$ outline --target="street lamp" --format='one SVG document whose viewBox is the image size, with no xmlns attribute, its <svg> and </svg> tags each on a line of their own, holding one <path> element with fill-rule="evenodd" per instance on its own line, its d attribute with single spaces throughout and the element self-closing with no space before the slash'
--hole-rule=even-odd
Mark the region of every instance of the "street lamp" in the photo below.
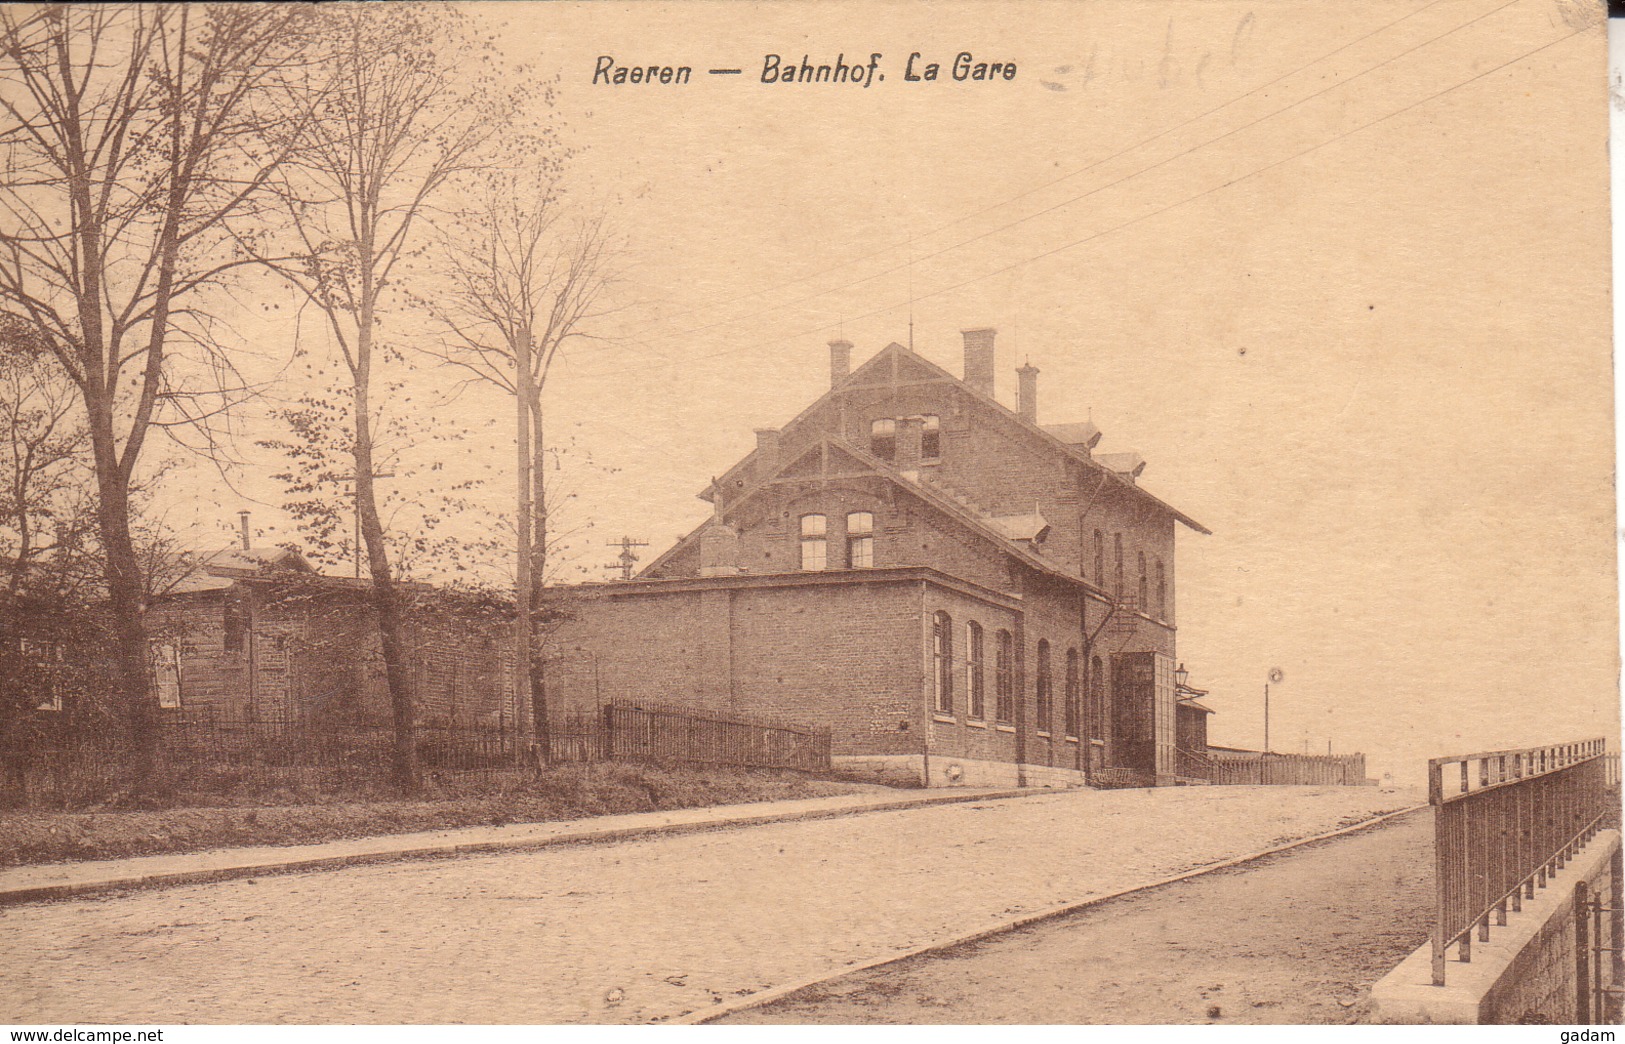
<svg viewBox="0 0 1625 1044">
<path fill-rule="evenodd" d="M 1264 689 L 1264 752 L 1268 753 L 1270 749 L 1269 733 L 1270 683 L 1278 684 L 1284 680 L 1284 673 L 1279 667 L 1270 669 Z"/>
<path fill-rule="evenodd" d="M 1176 688 L 1181 689 L 1186 688 L 1189 676 L 1189 672 L 1181 661 L 1175 673 Z"/>
</svg>

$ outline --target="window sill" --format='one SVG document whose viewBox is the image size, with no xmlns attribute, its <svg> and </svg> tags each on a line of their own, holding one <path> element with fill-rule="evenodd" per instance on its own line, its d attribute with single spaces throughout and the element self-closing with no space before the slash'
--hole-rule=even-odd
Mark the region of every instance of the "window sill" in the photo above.
<svg viewBox="0 0 1625 1044">
<path fill-rule="evenodd" d="M 1065 742 L 1075 744 L 1079 743 L 1079 738 L 1075 736 L 1069 736 L 1071 735 L 1065 737 Z"/>
<path fill-rule="evenodd" d="M 995 723 L 993 727 L 997 731 L 1012 733 L 1016 731 L 1013 725 L 1001 723 Z"/>
<path fill-rule="evenodd" d="M 1088 743 L 1094 747 L 1104 748 L 1106 744 L 1104 740 L 1099 738 L 1091 738 Z"/>
<path fill-rule="evenodd" d="M 932 716 L 933 721 L 938 723 L 953 724 L 957 724 L 957 720 L 953 716 L 943 714 L 939 712 L 934 712 Z"/>
<path fill-rule="evenodd" d="M 1051 732 L 1044 730 L 1036 730 L 1036 737 L 1047 739 L 1051 738 Z"/>
<path fill-rule="evenodd" d="M 963 723 L 968 727 L 982 729 L 988 728 L 988 724 L 985 720 L 972 719 L 968 719 Z"/>
</svg>

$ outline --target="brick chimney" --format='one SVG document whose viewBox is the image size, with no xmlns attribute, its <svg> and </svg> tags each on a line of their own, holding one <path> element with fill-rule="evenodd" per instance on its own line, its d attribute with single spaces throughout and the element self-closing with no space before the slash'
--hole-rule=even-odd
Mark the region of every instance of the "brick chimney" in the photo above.
<svg viewBox="0 0 1625 1044">
<path fill-rule="evenodd" d="M 1040 371 L 1028 362 L 1017 370 L 1018 380 L 1018 413 L 1021 418 L 1031 424 L 1037 424 L 1037 379 Z"/>
<path fill-rule="evenodd" d="M 840 384 L 850 373 L 851 352 L 853 347 L 852 343 L 843 338 L 833 340 L 827 343 L 830 350 L 830 375 L 832 388 Z"/>
<path fill-rule="evenodd" d="M 964 363 L 963 378 L 965 383 L 978 392 L 990 398 L 994 397 L 995 377 L 995 340 L 996 330 L 991 327 L 962 330 L 964 349 Z"/>
<path fill-rule="evenodd" d="M 700 576 L 734 575 L 738 573 L 738 537 L 735 530 L 717 516 L 700 536 Z"/>
<path fill-rule="evenodd" d="M 767 474 L 777 467 L 780 458 L 781 434 L 778 429 L 766 428 L 755 430 L 757 442 L 756 450 L 758 474 Z"/>
<path fill-rule="evenodd" d="M 923 430 L 924 418 L 917 415 L 897 419 L 896 448 L 892 465 L 906 476 L 912 479 L 917 478 L 922 454 Z"/>
</svg>

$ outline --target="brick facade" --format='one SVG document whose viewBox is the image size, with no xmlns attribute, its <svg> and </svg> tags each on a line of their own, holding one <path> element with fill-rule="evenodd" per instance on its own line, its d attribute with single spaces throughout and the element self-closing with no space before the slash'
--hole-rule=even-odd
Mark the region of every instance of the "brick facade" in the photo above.
<svg viewBox="0 0 1625 1044">
<path fill-rule="evenodd" d="M 836 754 L 881 776 L 904 774 L 925 782 L 968 782 L 1010 775 L 1012 781 L 1076 782 L 1092 770 L 1121 765 L 1129 750 L 1113 738 L 1131 688 L 1112 682 L 1136 654 L 1169 679 L 1167 700 L 1132 689 L 1173 746 L 1174 526 L 1203 527 L 1138 487 L 1139 459 L 1095 460 L 1091 424 L 1039 425 L 1036 416 L 1036 370 L 1023 374 L 1023 401 L 1015 412 L 991 399 L 992 330 L 966 332 L 967 384 L 895 343 L 849 374 L 844 341 L 832 344 L 832 389 L 781 430 L 758 431 L 758 448 L 703 491 L 716 514 L 631 581 L 555 589 L 553 598 L 567 619 L 548 640 L 549 690 L 559 712 L 616 698 L 645 699 L 771 715 L 831 727 Z M 999 646 L 1006 641 L 1006 714 L 998 715 Z M 1171 780 L 1164 757 L 1145 772 Z"/>
</svg>

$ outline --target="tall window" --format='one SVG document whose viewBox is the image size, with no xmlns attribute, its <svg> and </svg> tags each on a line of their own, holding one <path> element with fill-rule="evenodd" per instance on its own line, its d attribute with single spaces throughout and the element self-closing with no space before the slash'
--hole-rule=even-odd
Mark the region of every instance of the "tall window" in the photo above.
<svg viewBox="0 0 1625 1044">
<path fill-rule="evenodd" d="M 871 436 L 870 447 L 873 454 L 884 460 L 894 459 L 896 448 L 896 423 L 894 419 L 882 418 L 874 421 L 871 426 Z"/>
<path fill-rule="evenodd" d="M 869 512 L 853 512 L 846 515 L 846 564 L 848 568 L 868 568 L 873 566 L 873 514 Z"/>
<path fill-rule="evenodd" d="M 952 620 L 948 613 L 939 611 L 935 614 L 933 632 L 934 677 L 935 681 L 935 708 L 938 713 L 953 714 L 952 631 Z"/>
<path fill-rule="evenodd" d="M 1124 562 L 1122 537 L 1121 533 L 1114 533 L 1115 562 L 1115 584 L 1114 591 L 1116 600 L 1121 603 L 1124 593 Z"/>
<path fill-rule="evenodd" d="M 223 607 L 223 644 L 225 652 L 241 652 L 244 647 L 249 624 L 247 607 L 242 599 L 229 592 L 225 596 Z"/>
<path fill-rule="evenodd" d="M 968 708 L 968 717 L 982 720 L 985 716 L 985 677 L 983 651 L 983 630 L 979 623 L 971 621 L 967 623 L 966 638 L 966 665 Z"/>
<path fill-rule="evenodd" d="M 922 416 L 922 432 L 921 453 L 922 459 L 934 459 L 940 457 L 940 416 L 927 414 Z"/>
<path fill-rule="evenodd" d="M 1074 648 L 1069 648 L 1066 653 L 1064 707 L 1065 734 L 1070 737 L 1080 736 L 1080 665 L 1078 651 Z"/>
<path fill-rule="evenodd" d="M 181 703 L 178 651 L 172 643 L 153 643 L 150 647 L 154 670 L 154 679 L 158 700 L 158 705 L 162 708 L 179 708 Z"/>
<path fill-rule="evenodd" d="M 1091 659 L 1089 683 L 1090 703 L 1089 711 L 1091 731 L 1094 738 L 1104 739 L 1106 734 L 1106 702 L 1104 669 L 1100 657 L 1096 656 Z"/>
<path fill-rule="evenodd" d="M 1012 635 L 1008 630 L 999 630 L 996 637 L 995 688 L 995 717 L 998 722 L 1009 724 L 1014 721 L 1014 653 Z"/>
<path fill-rule="evenodd" d="M 1164 565 L 1160 558 L 1155 561 L 1156 589 L 1156 611 L 1158 619 L 1167 619 L 1166 582 Z"/>
<path fill-rule="evenodd" d="M 1149 599 L 1147 565 L 1146 556 L 1142 550 L 1138 554 L 1138 601 L 1137 608 L 1143 612 L 1149 612 L 1151 607 Z"/>
<path fill-rule="evenodd" d="M 821 514 L 811 514 L 800 517 L 800 527 L 801 569 L 806 570 L 825 570 L 827 562 L 826 517 Z"/>
<path fill-rule="evenodd" d="M 1096 529 L 1094 533 L 1094 577 L 1097 585 L 1103 590 L 1106 582 L 1105 563 L 1105 544 L 1102 530 Z"/>
<path fill-rule="evenodd" d="M 1052 688 L 1050 672 L 1050 646 L 1047 640 L 1040 639 L 1037 648 L 1036 683 L 1036 729 L 1041 732 L 1050 732 L 1052 723 Z"/>
</svg>

